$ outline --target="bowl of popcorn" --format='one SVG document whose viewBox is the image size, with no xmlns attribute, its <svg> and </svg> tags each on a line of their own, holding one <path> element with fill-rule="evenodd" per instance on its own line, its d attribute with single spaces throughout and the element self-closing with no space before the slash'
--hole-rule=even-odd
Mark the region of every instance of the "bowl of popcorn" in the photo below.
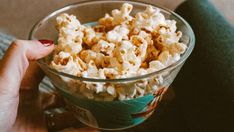
<svg viewBox="0 0 234 132">
<path fill-rule="evenodd" d="M 157 104 L 160 100 L 193 50 L 195 39 L 193 31 L 186 21 L 174 12 L 161 7 L 144 3 L 128 1 L 103 1 L 92 1 L 73 4 L 60 9 L 50 14 L 38 22 L 31 31 L 29 39 L 45 39 L 54 40 L 56 45 L 54 52 L 37 62 L 47 75 L 54 86 L 64 98 L 66 103 L 66 107 L 81 122 L 91 127 L 108 130 L 118 130 L 132 127 L 141 123 L 151 116 L 157 107 Z"/>
</svg>

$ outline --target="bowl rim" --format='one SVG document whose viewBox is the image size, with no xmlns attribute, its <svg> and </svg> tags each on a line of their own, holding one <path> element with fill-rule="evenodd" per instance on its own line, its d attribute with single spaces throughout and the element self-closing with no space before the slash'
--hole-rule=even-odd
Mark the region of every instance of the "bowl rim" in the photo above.
<svg viewBox="0 0 234 132">
<path fill-rule="evenodd" d="M 71 8 L 73 8 L 79 5 L 80 6 L 82 6 L 82 4 L 92 3 L 115 2 L 120 2 L 133 3 L 140 4 L 145 6 L 150 5 L 159 9 L 162 11 L 172 15 L 180 20 L 186 27 L 189 33 L 189 41 L 187 44 L 188 46 L 186 51 L 182 55 L 180 59 L 174 63 L 164 68 L 157 71 L 156 71 L 142 75 L 125 78 L 111 79 L 102 79 L 92 78 L 80 77 L 69 74 L 68 73 L 60 72 L 52 68 L 42 61 L 43 58 L 36 61 L 41 66 L 46 67 L 49 72 L 60 75 L 70 78 L 82 81 L 93 82 L 126 82 L 138 80 L 147 78 L 152 76 L 159 75 L 164 72 L 167 71 L 169 71 L 184 63 L 187 58 L 189 57 L 193 50 L 195 45 L 195 36 L 193 31 L 191 27 L 186 20 L 185 20 L 179 15 L 173 11 L 164 7 L 159 6 L 156 4 L 149 3 L 138 1 L 132 1 L 126 0 L 128 1 L 116 0 L 90 0 L 88 1 L 76 2 L 72 4 L 67 5 L 54 11 L 38 21 L 35 24 L 30 31 L 29 36 L 29 40 L 33 40 L 33 36 L 36 30 L 35 29 L 37 28 L 44 22 L 48 19 L 58 14 Z"/>
</svg>

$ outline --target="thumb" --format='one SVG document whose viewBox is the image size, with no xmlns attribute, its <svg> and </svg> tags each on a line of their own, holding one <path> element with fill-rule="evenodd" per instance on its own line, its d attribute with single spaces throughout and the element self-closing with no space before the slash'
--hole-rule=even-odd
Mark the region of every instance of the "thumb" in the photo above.
<svg viewBox="0 0 234 132">
<path fill-rule="evenodd" d="M 20 40 L 16 40 L 11 44 L 3 58 L 0 65 L 0 94 L 9 94 L 17 96 L 18 94 L 20 85 L 24 75 L 29 65 L 29 62 L 35 60 L 39 59 L 46 56 L 47 55 L 54 49 L 54 46 L 52 41 L 44 40 L 40 41 L 32 40 L 34 41 Z"/>
</svg>

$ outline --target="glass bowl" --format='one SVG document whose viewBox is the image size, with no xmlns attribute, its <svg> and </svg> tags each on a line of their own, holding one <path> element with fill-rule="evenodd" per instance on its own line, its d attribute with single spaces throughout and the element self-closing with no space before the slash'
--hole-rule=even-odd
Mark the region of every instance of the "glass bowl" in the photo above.
<svg viewBox="0 0 234 132">
<path fill-rule="evenodd" d="M 183 35 L 180 41 L 188 45 L 186 52 L 182 55 L 180 60 L 165 68 L 149 74 L 127 78 L 115 79 L 105 79 L 85 78 L 79 77 L 56 71 L 48 66 L 45 58 L 38 60 L 38 64 L 44 71 L 54 86 L 65 99 L 67 107 L 79 121 L 91 127 L 106 130 L 117 130 L 129 128 L 139 124 L 146 120 L 154 111 L 157 107 L 157 104 L 174 79 L 184 63 L 191 53 L 194 47 L 195 41 L 194 33 L 188 23 L 181 17 L 177 14 L 167 9 L 154 5 L 151 6 L 159 8 L 166 18 L 167 19 L 174 19 L 177 23 L 177 29 L 181 31 Z M 133 5 L 133 9 L 131 15 L 144 10 L 148 4 L 139 2 L 127 1 L 118 1 L 107 0 L 103 1 L 91 1 L 72 4 L 57 10 L 53 12 L 35 24 L 30 33 L 29 39 L 37 40 L 41 39 L 56 40 L 58 33 L 55 28 L 56 21 L 56 17 L 62 13 L 74 14 L 79 19 L 81 23 L 85 23 L 94 22 L 105 15 L 105 13 L 110 13 L 114 9 L 119 9 L 123 3 L 127 2 Z M 134 99 L 116 100 L 112 100 L 110 101 L 104 97 L 93 97 L 87 98 L 80 92 L 87 83 L 115 85 L 121 87 L 126 87 L 126 89 L 131 89 L 131 87 L 139 86 L 145 82 L 152 85 L 143 85 L 142 89 L 147 88 L 153 89 L 156 91 Z"/>
</svg>

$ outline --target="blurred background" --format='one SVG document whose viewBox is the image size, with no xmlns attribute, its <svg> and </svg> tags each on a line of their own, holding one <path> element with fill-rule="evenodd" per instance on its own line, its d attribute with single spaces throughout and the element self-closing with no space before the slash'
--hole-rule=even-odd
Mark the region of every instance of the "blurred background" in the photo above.
<svg viewBox="0 0 234 132">
<path fill-rule="evenodd" d="M 45 16 L 51 12 L 66 5 L 76 2 L 84 1 L 86 0 L 0 0 L 0 31 L 3 32 L 7 33 L 22 39 L 27 39 L 31 28 L 37 21 Z M 210 0 L 220 11 L 230 22 L 234 24 L 234 10 L 231 8 L 234 7 L 234 0 Z M 185 0 L 140 0 L 148 3 L 160 5 L 170 9 L 173 10 L 181 3 Z"/>
</svg>

